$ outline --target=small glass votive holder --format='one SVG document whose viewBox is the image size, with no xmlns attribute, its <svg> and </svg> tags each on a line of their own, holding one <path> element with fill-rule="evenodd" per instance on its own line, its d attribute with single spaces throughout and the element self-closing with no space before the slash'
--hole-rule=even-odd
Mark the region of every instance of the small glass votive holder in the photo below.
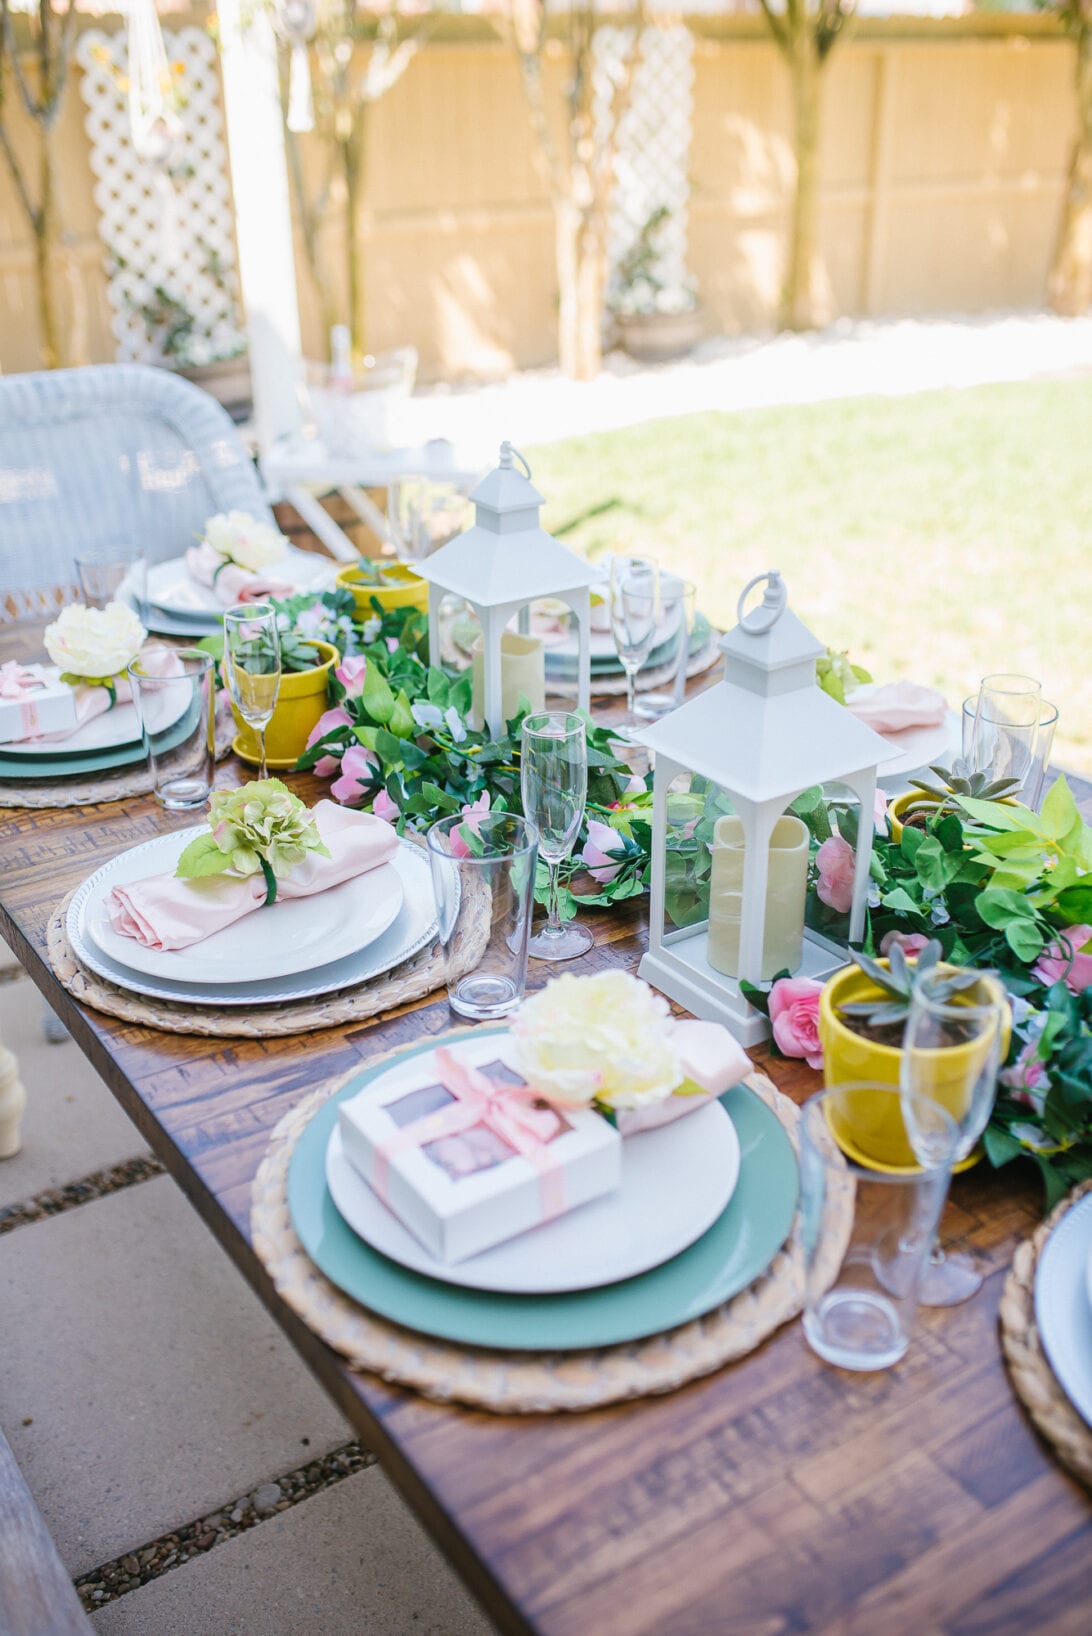
<svg viewBox="0 0 1092 1636">
<path fill-rule="evenodd" d="M 1053 741 L 1059 713 L 1057 707 L 1045 700 L 1041 700 L 1039 718 L 1034 740 L 1034 749 L 1030 756 L 1023 782 L 1014 793 L 1017 798 L 1038 812 L 1045 792 L 1045 782 L 1052 752 Z M 962 757 L 971 770 L 977 770 L 973 764 L 976 719 L 979 701 L 977 694 L 964 699 L 962 710 Z"/>
<path fill-rule="evenodd" d="M 168 810 L 188 810 L 205 806 L 212 786 L 215 757 L 215 705 L 214 662 L 210 654 L 197 649 L 158 649 L 132 660 L 127 669 L 133 700 L 139 717 L 156 799 Z"/>
<path fill-rule="evenodd" d="M 139 548 L 123 541 L 108 541 L 80 547 L 73 560 L 84 603 L 89 607 L 103 609 L 111 602 L 121 600 L 128 602 L 143 619 L 147 605 L 147 559 Z"/>
<path fill-rule="evenodd" d="M 827 1362 L 851 1371 L 888 1369 L 902 1358 L 909 1345 L 916 1313 L 920 1274 L 932 1247 L 945 1200 L 958 1138 L 958 1127 L 945 1109 L 928 1098 L 913 1096 L 916 1152 L 927 1152 L 928 1162 L 920 1167 L 865 1168 L 846 1157 L 836 1143 L 831 1128 L 847 1128 L 859 1115 L 863 1092 L 870 1112 L 885 1122 L 904 1122 L 900 1088 L 870 1083 L 834 1086 L 808 1100 L 802 1109 L 800 1123 L 800 1204 L 805 1265 L 804 1332 L 811 1348 Z"/>
<path fill-rule="evenodd" d="M 448 998 L 453 1011 L 472 1022 L 506 1017 L 524 997 L 538 846 L 537 830 L 527 820 L 510 813 L 473 815 L 454 814 L 433 824 L 426 835 L 441 938 L 446 957 Z"/>
</svg>

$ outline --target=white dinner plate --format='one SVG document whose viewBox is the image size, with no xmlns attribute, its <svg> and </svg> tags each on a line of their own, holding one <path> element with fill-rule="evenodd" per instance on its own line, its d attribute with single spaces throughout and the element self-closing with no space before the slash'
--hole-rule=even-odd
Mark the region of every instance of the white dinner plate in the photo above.
<svg viewBox="0 0 1092 1636">
<path fill-rule="evenodd" d="M 551 1294 L 620 1282 L 664 1263 L 696 1241 L 721 1215 L 735 1189 L 740 1167 L 740 1146 L 733 1123 L 719 1101 L 705 1106 L 664 1127 L 624 1139 L 621 1188 L 475 1256 L 451 1265 L 436 1260 L 378 1197 L 346 1158 L 336 1124 L 327 1147 L 326 1174 L 331 1197 L 344 1220 L 369 1246 L 402 1265 L 435 1279 L 473 1289 L 520 1294 Z"/>
<path fill-rule="evenodd" d="M 181 618 L 197 616 L 220 618 L 224 609 L 212 588 L 200 585 L 188 573 L 184 557 L 178 557 L 155 565 L 148 570 L 148 600 L 156 609 Z M 301 551 L 289 547 L 283 557 L 262 574 L 290 585 L 295 592 L 323 590 L 332 586 L 339 565 L 327 557 Z"/>
<path fill-rule="evenodd" d="M 156 951 L 113 931 L 106 904 L 112 888 L 156 874 L 172 874 L 183 849 L 195 836 L 207 832 L 207 824 L 159 836 L 125 852 L 97 871 L 88 881 L 79 921 L 84 939 L 117 964 L 156 978 L 206 986 L 292 976 L 308 973 L 366 947 L 390 927 L 402 904 L 402 876 L 388 863 L 311 897 L 278 900 L 268 909 L 261 908 L 189 948 L 171 952 Z"/>
<path fill-rule="evenodd" d="M 898 733 L 887 733 L 882 735 L 891 747 L 893 755 L 879 765 L 877 775 L 884 788 L 890 790 L 891 780 L 906 780 L 909 774 L 927 771 L 931 764 L 950 765 L 951 760 L 961 754 L 961 725 L 955 712 L 948 710 L 940 725 L 910 728 Z"/>
<path fill-rule="evenodd" d="M 1092 1427 L 1092 1305 L 1088 1283 L 1089 1256 L 1092 1251 L 1092 1193 L 1068 1210 L 1050 1235 L 1039 1259 L 1034 1291 L 1035 1316 L 1041 1342 L 1055 1376 L 1078 1413 Z"/>
<path fill-rule="evenodd" d="M 404 903 L 388 930 L 362 949 L 301 976 L 202 987 L 199 982 L 179 983 L 140 974 L 102 954 L 81 931 L 83 894 L 89 882 L 75 894 L 66 922 L 67 935 L 80 962 L 116 986 L 151 997 L 195 1005 L 248 1006 L 288 1003 L 356 986 L 389 970 L 418 953 L 436 937 L 438 929 L 428 858 L 422 849 L 404 838 L 390 865 L 402 877 Z"/>
<path fill-rule="evenodd" d="M 1 746 L 4 755 L 27 757 L 85 753 L 141 744 L 142 734 L 138 713 L 131 701 L 119 704 L 86 722 L 68 737 L 61 739 L 15 742 Z M 149 721 L 152 732 L 157 734 L 166 730 L 182 717 L 193 696 L 192 684 L 187 678 L 180 678 L 177 687 L 163 688 L 154 701 L 154 714 Z M 58 667 L 42 667 L 51 680 L 60 675 Z"/>
</svg>

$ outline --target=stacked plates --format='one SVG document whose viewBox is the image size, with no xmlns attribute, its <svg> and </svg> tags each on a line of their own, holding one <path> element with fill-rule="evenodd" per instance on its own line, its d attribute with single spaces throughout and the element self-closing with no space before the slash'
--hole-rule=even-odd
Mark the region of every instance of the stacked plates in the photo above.
<svg viewBox="0 0 1092 1636">
<path fill-rule="evenodd" d="M 1043 1248 L 1036 1273 L 1034 1295 L 1036 1324 L 1040 1339 L 1056 1379 L 1080 1416 L 1092 1427 L 1092 1194 L 1088 1194 L 1064 1214 Z"/>
<path fill-rule="evenodd" d="M 147 756 L 138 715 L 133 703 L 121 703 L 87 722 L 65 739 L 25 741 L 0 746 L 0 781 L 34 780 L 46 778 L 93 775 L 141 762 Z M 194 712 L 200 708 L 186 680 L 176 689 L 164 689 L 158 702 L 159 716 L 151 725 L 156 753 L 166 753 L 187 738 L 195 723 Z M 56 667 L 42 667 L 54 679 L 60 674 Z"/>
<path fill-rule="evenodd" d="M 426 946 L 436 935 L 437 923 L 428 862 L 421 848 L 403 839 L 392 861 L 327 891 L 308 898 L 281 899 L 188 948 L 164 954 L 114 932 L 106 904 L 113 887 L 158 874 L 172 874 L 185 847 L 206 825 L 159 836 L 119 855 L 88 878 L 71 899 L 65 929 L 76 956 L 87 968 L 126 991 L 195 1006 L 252 1006 L 304 1000 L 363 983 L 393 968 Z"/>
<path fill-rule="evenodd" d="M 148 570 L 146 607 L 137 609 L 149 629 L 162 633 L 187 637 L 194 640 L 217 631 L 221 624 L 223 608 L 212 589 L 199 584 L 189 576 L 184 557 L 178 557 L 155 565 Z M 269 569 L 268 576 L 290 586 L 294 592 L 316 592 L 331 588 L 339 566 L 328 558 L 289 547 L 284 557 Z M 120 593 L 133 606 L 137 606 L 132 589 L 124 581 Z"/>
<path fill-rule="evenodd" d="M 327 1278 L 371 1310 L 399 1324 L 461 1344 L 535 1350 L 612 1345 L 669 1329 L 702 1316 L 754 1281 L 775 1256 L 790 1232 L 797 1196 L 797 1167 L 789 1140 L 775 1115 L 745 1086 L 663 1128 L 625 1139 L 621 1189 L 455 1265 L 437 1261 L 376 1195 L 345 1157 L 337 1122 L 339 1103 L 417 1056 L 431 1054 L 437 1042 L 428 1040 L 357 1074 L 315 1114 L 294 1149 L 288 1180 L 288 1202 L 295 1230 L 305 1250 Z M 487 1055 L 503 1059 L 510 1037 L 504 1029 L 476 1030 L 473 1042 L 488 1041 Z"/>
</svg>

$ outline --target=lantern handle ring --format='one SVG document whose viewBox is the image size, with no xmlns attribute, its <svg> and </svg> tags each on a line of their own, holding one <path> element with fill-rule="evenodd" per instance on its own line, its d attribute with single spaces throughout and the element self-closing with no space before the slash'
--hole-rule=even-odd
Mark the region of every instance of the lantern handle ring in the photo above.
<svg viewBox="0 0 1092 1636">
<path fill-rule="evenodd" d="M 526 459 L 518 449 L 508 440 L 504 440 L 501 445 L 500 454 L 500 464 L 502 468 L 511 468 L 513 463 L 513 457 L 518 460 L 528 481 L 532 481 L 532 471 Z"/>
<path fill-rule="evenodd" d="M 757 635 L 764 634 L 772 628 L 787 607 L 787 590 L 779 570 L 771 570 L 750 580 L 741 593 L 737 603 L 737 615 L 739 627 L 748 634 Z M 765 584 L 766 588 L 762 603 L 749 614 L 745 614 L 744 609 L 747 597 L 759 584 Z"/>
</svg>

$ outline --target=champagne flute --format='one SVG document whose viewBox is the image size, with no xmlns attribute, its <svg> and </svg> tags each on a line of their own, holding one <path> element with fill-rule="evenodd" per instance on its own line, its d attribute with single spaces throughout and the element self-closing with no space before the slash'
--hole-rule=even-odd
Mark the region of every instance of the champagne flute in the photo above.
<svg viewBox="0 0 1092 1636">
<path fill-rule="evenodd" d="M 630 736 L 643 725 L 636 714 L 636 675 L 650 654 L 660 613 L 660 593 L 658 567 L 652 558 L 616 554 L 612 559 L 610 575 L 610 609 L 611 627 L 615 650 L 626 674 L 627 686 L 627 712 L 625 721 L 614 729 L 622 737 Z"/>
<path fill-rule="evenodd" d="M 904 1120 L 913 1150 L 921 1164 L 936 1163 L 930 1149 L 931 1136 L 914 1113 L 921 1097 L 942 1105 L 957 1123 L 958 1136 L 953 1166 L 967 1158 L 984 1128 L 992 1110 L 1009 1012 L 1005 991 L 995 974 L 970 969 L 932 968 L 915 979 L 900 1060 L 900 1082 Z M 976 1293 L 984 1281 L 972 1257 L 965 1252 L 947 1253 L 937 1239 L 922 1271 L 919 1292 L 920 1304 L 936 1306 L 958 1305 Z"/>
<path fill-rule="evenodd" d="M 588 929 L 572 922 L 562 925 L 558 909 L 558 875 L 561 862 L 569 856 L 584 817 L 587 785 L 587 747 L 584 720 L 577 714 L 546 712 L 525 717 L 522 727 L 521 754 L 521 788 L 524 816 L 536 827 L 539 837 L 539 856 L 548 864 L 549 878 L 547 923 L 528 941 L 528 954 L 543 960 L 566 960 L 588 952 L 594 941 Z"/>
<path fill-rule="evenodd" d="M 267 779 L 266 732 L 278 699 L 282 670 L 276 611 L 270 603 L 257 603 L 235 606 L 224 613 L 224 668 L 230 696 L 243 719 L 257 733 L 260 749 L 260 779 Z"/>
</svg>

